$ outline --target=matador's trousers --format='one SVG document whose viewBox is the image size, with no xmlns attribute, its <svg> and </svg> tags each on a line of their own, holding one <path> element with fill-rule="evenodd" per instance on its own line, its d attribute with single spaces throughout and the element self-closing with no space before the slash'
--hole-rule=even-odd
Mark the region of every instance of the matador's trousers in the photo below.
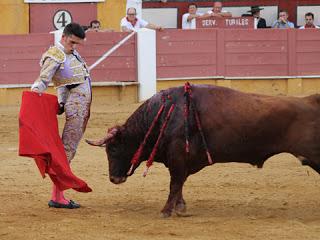
<svg viewBox="0 0 320 240">
<path fill-rule="evenodd" d="M 62 135 L 62 139 L 67 157 L 69 163 L 74 158 L 78 145 L 85 131 L 86 127 L 88 121 L 90 116 L 91 94 L 91 88 L 89 79 L 85 82 L 80 84 L 74 88 L 68 89 L 64 87 L 58 91 L 59 98 L 65 99 L 65 112 L 66 120 Z"/>
</svg>

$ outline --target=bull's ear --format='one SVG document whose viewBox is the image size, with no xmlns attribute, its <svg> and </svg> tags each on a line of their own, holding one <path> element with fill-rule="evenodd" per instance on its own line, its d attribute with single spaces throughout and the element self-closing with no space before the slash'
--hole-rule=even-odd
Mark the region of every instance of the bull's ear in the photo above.
<svg viewBox="0 0 320 240">
<path fill-rule="evenodd" d="M 121 127 L 120 126 L 116 126 L 114 127 L 113 127 L 109 129 L 108 129 L 107 133 L 106 140 L 105 142 L 107 143 L 112 142 L 115 138 L 115 137 L 120 135 L 121 129 Z"/>
<path fill-rule="evenodd" d="M 119 130 L 119 126 L 114 126 L 116 127 L 109 128 L 107 132 L 107 134 L 109 134 L 113 136 L 116 135 Z"/>
</svg>

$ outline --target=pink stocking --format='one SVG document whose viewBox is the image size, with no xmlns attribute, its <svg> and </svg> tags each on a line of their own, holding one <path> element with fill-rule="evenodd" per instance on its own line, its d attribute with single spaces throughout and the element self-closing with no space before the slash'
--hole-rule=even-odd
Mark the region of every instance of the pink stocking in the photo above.
<svg viewBox="0 0 320 240">
<path fill-rule="evenodd" d="M 52 200 L 56 202 L 64 204 L 68 204 L 69 203 L 69 199 L 68 201 L 64 196 L 64 195 L 63 191 L 60 191 L 55 184 L 53 184 L 52 193 Z"/>
</svg>

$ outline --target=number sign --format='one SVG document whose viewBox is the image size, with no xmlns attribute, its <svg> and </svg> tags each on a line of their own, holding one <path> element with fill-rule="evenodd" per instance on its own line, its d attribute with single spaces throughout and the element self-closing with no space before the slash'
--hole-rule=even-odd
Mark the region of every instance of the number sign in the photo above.
<svg viewBox="0 0 320 240">
<path fill-rule="evenodd" d="M 66 10 L 59 10 L 54 14 L 53 21 L 53 22 L 55 29 L 59 30 L 59 29 L 63 28 L 68 24 L 72 22 L 72 15 Z"/>
</svg>

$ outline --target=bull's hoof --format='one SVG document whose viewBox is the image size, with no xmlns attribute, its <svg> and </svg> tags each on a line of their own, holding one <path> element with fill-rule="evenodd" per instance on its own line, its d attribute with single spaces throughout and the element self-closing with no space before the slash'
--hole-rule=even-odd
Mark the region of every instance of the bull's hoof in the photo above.
<svg viewBox="0 0 320 240">
<path fill-rule="evenodd" d="M 175 207 L 175 211 L 178 212 L 185 213 L 187 211 L 186 204 L 184 203 L 178 203 Z"/>
<path fill-rule="evenodd" d="M 188 214 L 187 215 L 187 211 L 186 204 L 182 203 L 181 204 L 177 204 L 175 208 L 175 212 L 178 217 L 188 217 L 192 215 Z"/>
<path fill-rule="evenodd" d="M 188 212 L 181 212 L 175 211 L 176 215 L 179 217 L 189 217 L 193 215 L 186 213 Z"/>
<path fill-rule="evenodd" d="M 161 218 L 167 218 L 171 217 L 171 212 L 161 212 L 161 215 L 160 213 Z"/>
</svg>

